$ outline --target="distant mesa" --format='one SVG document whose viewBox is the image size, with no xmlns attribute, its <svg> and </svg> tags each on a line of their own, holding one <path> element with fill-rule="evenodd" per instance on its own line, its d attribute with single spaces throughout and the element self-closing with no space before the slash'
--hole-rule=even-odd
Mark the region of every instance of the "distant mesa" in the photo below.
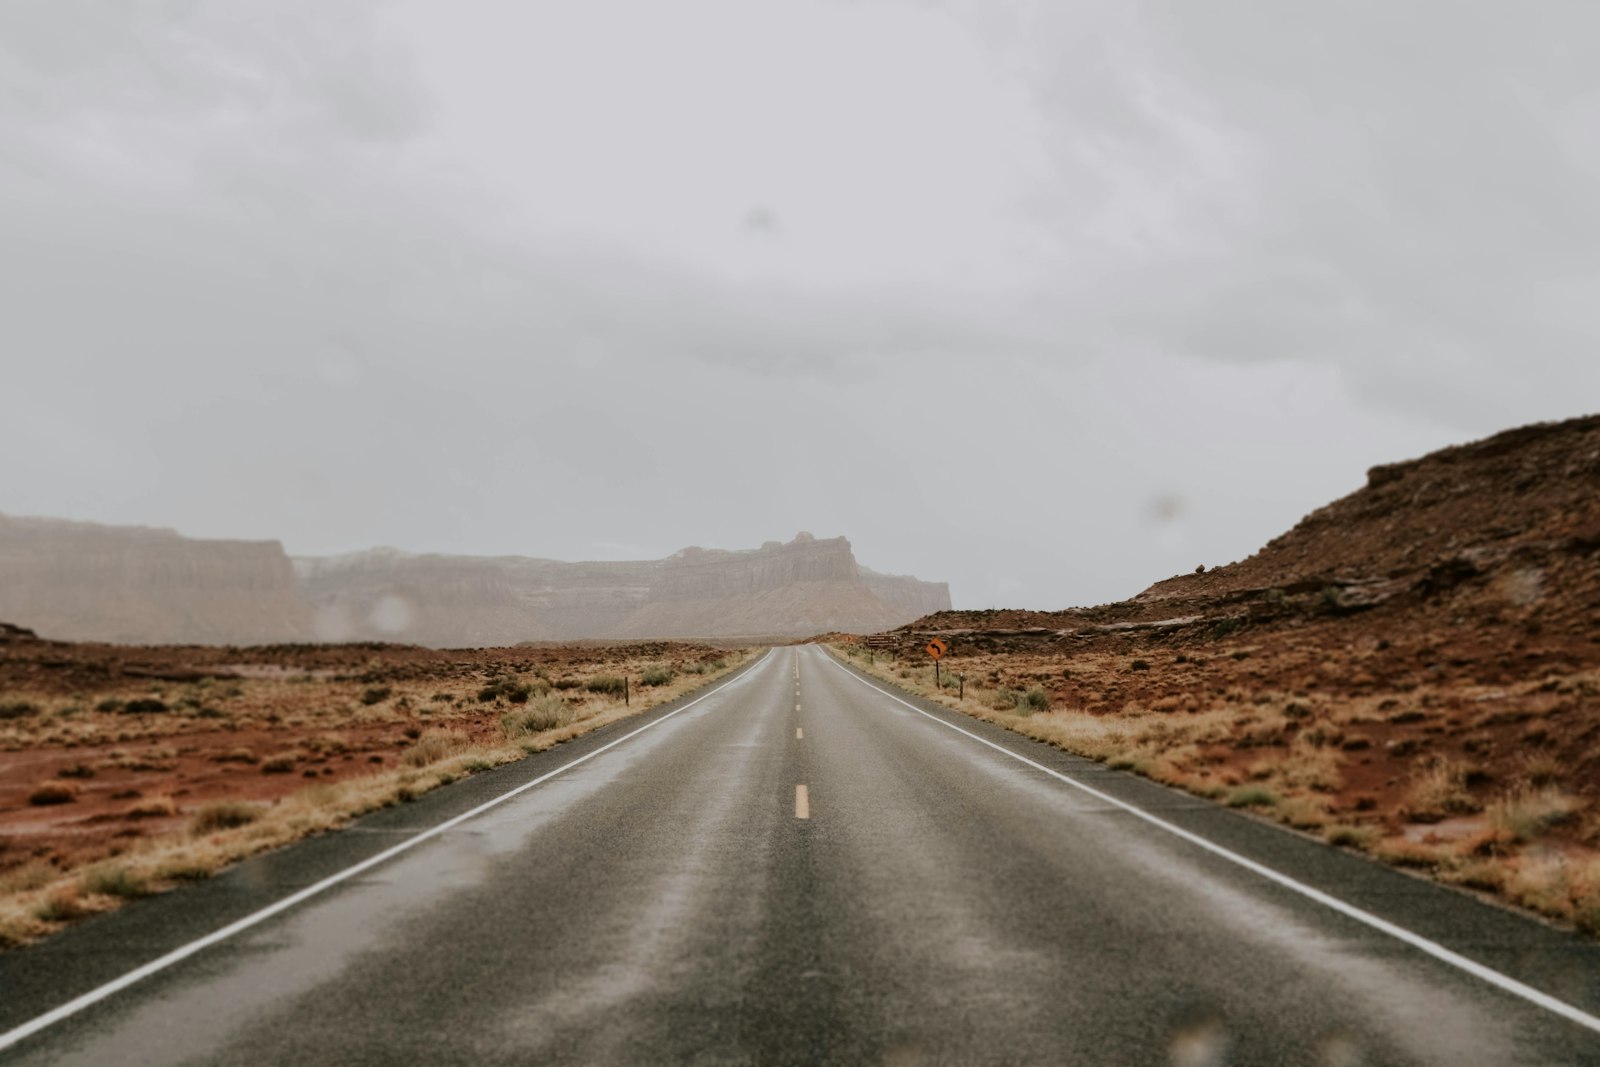
<svg viewBox="0 0 1600 1067">
<path fill-rule="evenodd" d="M 946 584 L 880 574 L 858 565 L 846 538 L 817 539 L 809 533 L 749 551 L 686 548 L 665 559 L 634 562 L 564 562 L 532 558 L 413 554 L 386 547 L 341 556 L 290 558 L 277 541 L 192 540 L 170 530 L 0 516 L 0 616 L 52 639 L 142 644 L 252 644 L 323 640 L 376 640 L 446 647 L 485 647 L 537 640 L 668 638 L 801 637 L 832 630 L 881 630 L 951 606 Z"/>
</svg>

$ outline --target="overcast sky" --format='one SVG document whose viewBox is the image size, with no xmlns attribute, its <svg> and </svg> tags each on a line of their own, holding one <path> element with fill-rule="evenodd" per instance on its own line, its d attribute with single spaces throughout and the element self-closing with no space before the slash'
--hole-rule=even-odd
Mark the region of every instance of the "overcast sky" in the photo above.
<svg viewBox="0 0 1600 1067">
<path fill-rule="evenodd" d="M 950 582 L 957 606 L 1060 607 L 1122 598 L 1169 574 L 1244 557 L 1314 508 L 1363 484 L 1365 468 L 1524 423 L 1600 409 L 1600 6 L 1591 3 L 911 2 L 574 0 L 570 3 L 169 0 L 9 0 L 0 14 L 0 512 L 176 527 L 189 536 L 279 538 L 297 555 L 372 547 L 562 558 L 656 558 L 689 544 L 746 548 L 803 530 L 850 537 L 865 565 Z"/>
</svg>

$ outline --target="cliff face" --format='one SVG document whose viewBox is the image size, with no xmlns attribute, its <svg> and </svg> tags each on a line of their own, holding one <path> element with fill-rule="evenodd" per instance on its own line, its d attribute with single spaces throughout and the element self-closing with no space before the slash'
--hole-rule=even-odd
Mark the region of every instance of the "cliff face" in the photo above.
<svg viewBox="0 0 1600 1067">
<path fill-rule="evenodd" d="M 47 638 L 124 643 L 268 643 L 303 639 L 309 631 L 310 611 L 299 591 L 290 561 L 276 541 L 216 541 L 187 539 L 170 530 L 0 516 L 0 617 L 20 622 Z"/>
<path fill-rule="evenodd" d="M 658 561 L 567 563 L 539 559 L 415 556 L 384 550 L 343 557 L 297 560 L 305 591 L 315 611 L 319 637 L 327 639 L 384 639 L 436 645 L 511 644 L 520 641 L 588 638 L 798 636 L 839 629 L 881 629 L 950 605 L 946 586 L 875 575 L 859 567 L 845 538 L 819 540 L 803 533 L 787 545 L 773 542 L 751 552 L 690 548 Z"/>
<path fill-rule="evenodd" d="M 788 544 L 770 543 L 752 552 L 715 551 L 691 548 L 660 562 L 656 580 L 640 608 L 620 624 L 617 634 L 630 637 L 743 635 L 760 636 L 806 636 L 822 632 L 897 625 L 922 613 L 903 609 L 877 595 L 844 537 L 819 540 L 804 533 Z M 943 606 L 948 606 L 948 591 L 943 590 Z"/>
<path fill-rule="evenodd" d="M 649 589 L 652 563 L 574 564 L 520 557 L 477 557 L 407 554 L 387 548 L 337 557 L 296 559 L 295 565 L 312 612 L 314 636 L 319 640 L 385 640 L 443 647 L 486 647 L 532 640 L 558 640 L 608 636 L 643 603 Z"/>
</svg>

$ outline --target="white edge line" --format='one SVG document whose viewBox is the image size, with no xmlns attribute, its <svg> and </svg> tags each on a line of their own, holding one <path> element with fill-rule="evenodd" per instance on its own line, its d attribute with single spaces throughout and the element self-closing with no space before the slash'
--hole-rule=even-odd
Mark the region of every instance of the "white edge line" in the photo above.
<svg viewBox="0 0 1600 1067">
<path fill-rule="evenodd" d="M 692 701 L 588 753 L 362 861 L 325 878 L 213 932 L 173 950 L 0 1035 L 1 1051 L 211 946 L 221 942 L 457 826 L 577 766 L 697 705 L 736 679 L 730 677 Z M 751 669 L 773 654 L 771 649 Z"/>
<path fill-rule="evenodd" d="M 1343 915 L 1397 939 L 1453 967 L 1594 1032 L 1600 1033 L 1600 1018 L 1457 953 L 1437 943 L 1219 845 L 1148 812 L 962 728 L 924 710 L 862 678 L 829 654 L 829 661 L 859 683 L 933 721 L 1137 817 L 1142 820 Z"/>
</svg>

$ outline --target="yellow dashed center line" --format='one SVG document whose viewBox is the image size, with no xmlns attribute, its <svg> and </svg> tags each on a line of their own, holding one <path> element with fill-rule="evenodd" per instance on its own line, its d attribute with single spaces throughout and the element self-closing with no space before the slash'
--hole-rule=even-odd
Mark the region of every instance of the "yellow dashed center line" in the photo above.
<svg viewBox="0 0 1600 1067">
<path fill-rule="evenodd" d="M 803 739 L 803 728 L 796 728 L 796 740 Z"/>
<path fill-rule="evenodd" d="M 807 786 L 803 784 L 797 784 L 795 794 L 795 817 L 799 819 L 809 819 L 809 803 Z"/>
</svg>

